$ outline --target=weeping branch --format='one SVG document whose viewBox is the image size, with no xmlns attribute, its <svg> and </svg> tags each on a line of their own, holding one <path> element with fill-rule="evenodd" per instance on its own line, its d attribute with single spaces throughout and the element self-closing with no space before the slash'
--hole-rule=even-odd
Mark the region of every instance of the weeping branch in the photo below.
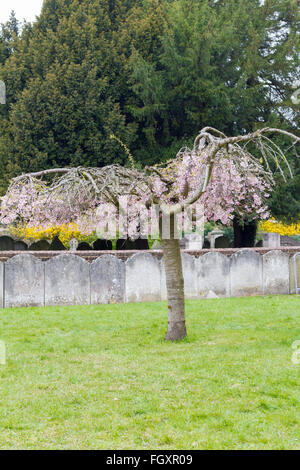
<svg viewBox="0 0 300 470">
<path fill-rule="evenodd" d="M 172 186 L 173 178 L 172 168 L 176 166 L 176 162 L 190 156 L 205 154 L 206 162 L 203 166 L 203 176 L 202 181 L 197 189 L 193 194 L 189 194 L 184 200 L 172 207 L 168 206 L 163 202 L 164 210 L 169 214 L 176 214 L 180 212 L 185 208 L 200 199 L 206 190 L 210 180 L 214 166 L 219 161 L 224 158 L 228 158 L 234 161 L 238 165 L 241 158 L 246 158 L 269 182 L 273 182 L 273 176 L 269 163 L 272 159 L 281 173 L 284 180 L 286 180 L 282 165 L 283 164 L 287 167 L 291 176 L 293 176 L 288 162 L 282 151 L 266 134 L 281 134 L 286 136 L 291 139 L 293 146 L 300 142 L 300 138 L 293 134 L 284 130 L 272 128 L 264 128 L 248 134 L 234 137 L 227 137 L 222 132 L 210 127 L 204 127 L 195 139 L 193 149 L 185 148 L 181 149 L 177 155 L 176 159 L 169 161 L 166 166 L 155 167 L 155 173 L 161 176 L 162 180 L 167 182 L 168 186 Z M 263 169 L 258 159 L 249 152 L 246 147 L 251 141 L 259 149 L 261 156 L 265 162 L 266 166 L 266 170 Z M 154 169 L 150 167 L 146 169 L 151 172 Z"/>
<path fill-rule="evenodd" d="M 118 201 L 121 196 L 136 196 L 147 195 L 147 204 L 155 203 L 160 205 L 162 211 L 171 215 L 178 213 L 201 198 L 209 184 L 214 166 L 219 164 L 223 159 L 229 159 L 237 165 L 244 159 L 252 163 L 252 169 L 270 182 L 274 181 L 270 165 L 271 161 L 275 162 L 276 167 L 285 179 L 283 166 L 287 167 L 291 176 L 291 169 L 283 152 L 272 140 L 270 135 L 275 134 L 284 135 L 292 141 L 292 147 L 299 143 L 300 138 L 288 131 L 267 127 L 248 134 L 234 137 L 226 137 L 225 134 L 211 127 L 204 127 L 196 137 L 192 150 L 186 147 L 181 149 L 175 158 L 163 164 L 145 167 L 144 171 L 140 171 L 135 168 L 125 168 L 118 165 L 112 165 L 100 168 L 56 168 L 21 175 L 13 179 L 7 193 L 11 193 L 29 185 L 34 188 L 45 200 L 49 199 L 66 202 L 70 207 L 78 205 L 78 201 L 82 201 L 82 209 L 86 210 L 100 201 L 114 204 L 118 208 Z M 199 163 L 200 172 L 199 181 L 196 188 L 189 185 L 188 176 L 181 194 L 178 194 L 178 177 L 180 169 L 184 167 L 186 162 Z M 254 144 L 259 151 L 261 158 L 265 163 L 264 168 L 259 160 L 248 150 L 250 142 Z M 164 191 L 160 197 L 156 196 L 155 187 L 158 178 L 164 186 Z"/>
</svg>

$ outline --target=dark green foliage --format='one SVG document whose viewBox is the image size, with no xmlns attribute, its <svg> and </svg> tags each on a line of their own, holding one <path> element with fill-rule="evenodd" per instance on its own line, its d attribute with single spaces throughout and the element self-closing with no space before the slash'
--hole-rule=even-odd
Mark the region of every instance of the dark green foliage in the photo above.
<svg viewBox="0 0 300 470">
<path fill-rule="evenodd" d="M 236 217 L 233 221 L 234 239 L 234 247 L 237 248 L 250 247 L 254 247 L 255 245 L 257 229 L 257 221 L 255 220 L 242 223 Z"/>
</svg>

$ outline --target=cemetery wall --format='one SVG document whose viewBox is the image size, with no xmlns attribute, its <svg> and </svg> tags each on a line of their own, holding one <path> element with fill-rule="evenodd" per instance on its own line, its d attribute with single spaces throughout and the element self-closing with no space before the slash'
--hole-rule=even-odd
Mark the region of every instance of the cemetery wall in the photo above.
<svg viewBox="0 0 300 470">
<path fill-rule="evenodd" d="M 4 252 L 0 264 L 0 307 L 68 305 L 155 301 L 166 300 L 167 296 L 162 251 L 153 252 L 147 251 L 131 252 L 123 258 L 114 253 L 100 252 L 89 259 L 84 253 L 52 252 L 52 257 L 43 258 L 40 252 L 15 253 Z M 186 298 L 240 297 L 254 295 L 295 294 L 295 280 L 294 257 L 298 253 L 296 268 L 299 287 L 300 283 L 300 250 L 292 250 L 287 249 L 259 251 L 255 249 L 234 250 L 229 253 L 223 250 L 192 252 L 186 250 L 182 253 Z"/>
</svg>

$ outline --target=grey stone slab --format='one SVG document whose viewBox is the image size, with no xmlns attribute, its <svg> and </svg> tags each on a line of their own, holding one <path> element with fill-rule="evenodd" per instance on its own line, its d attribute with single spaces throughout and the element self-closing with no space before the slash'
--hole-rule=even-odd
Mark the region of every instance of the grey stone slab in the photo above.
<svg viewBox="0 0 300 470">
<path fill-rule="evenodd" d="M 195 257 L 190 255 L 186 253 L 181 253 L 184 282 L 185 296 L 188 299 L 192 299 L 197 298 L 197 272 L 195 262 Z"/>
<path fill-rule="evenodd" d="M 61 254 L 49 260 L 45 263 L 45 305 L 84 305 L 90 303 L 90 267 L 88 262 L 79 256 L 72 254 Z"/>
<path fill-rule="evenodd" d="M 5 286 L 4 290 L 5 294 L 5 307 L 17 307 L 40 306 L 44 306 L 44 263 L 40 260 L 32 255 L 28 254 L 21 254 L 13 257 L 6 261 L 5 266 Z"/>
<path fill-rule="evenodd" d="M 263 291 L 265 295 L 272 294 L 289 294 L 289 256 L 286 254 L 278 250 L 274 250 L 267 253 L 263 256 Z"/>
<path fill-rule="evenodd" d="M 149 253 L 137 253 L 128 259 L 125 264 L 126 272 L 126 302 L 133 302 L 156 301 L 161 300 L 161 277 L 160 262 Z"/>
<path fill-rule="evenodd" d="M 295 286 L 295 271 L 294 264 L 295 254 L 292 258 L 291 256 L 289 261 L 290 277 L 290 294 L 294 294 L 296 293 Z M 298 287 L 300 287 L 300 256 L 299 254 L 296 258 L 296 269 L 298 280 Z"/>
<path fill-rule="evenodd" d="M 217 252 L 210 252 L 196 259 L 197 274 L 198 280 L 197 291 L 198 297 L 202 298 L 206 297 L 210 291 L 214 292 L 219 297 L 228 297 L 230 294 L 230 262 L 229 258 L 222 254 Z"/>
<path fill-rule="evenodd" d="M 263 294 L 263 268 L 262 257 L 255 251 L 245 249 L 237 252 L 230 257 L 230 274 L 231 296 L 234 297 L 257 295 Z"/>
<path fill-rule="evenodd" d="M 276 233 L 263 233 L 262 236 L 263 243 L 263 247 L 277 249 L 275 248 L 279 248 L 281 243 L 280 234 Z"/>
<path fill-rule="evenodd" d="M 123 261 L 112 255 L 105 255 L 101 256 L 91 263 L 90 269 L 91 279 L 91 303 L 94 304 L 117 303 L 121 303 L 125 301 L 125 264 Z"/>
</svg>

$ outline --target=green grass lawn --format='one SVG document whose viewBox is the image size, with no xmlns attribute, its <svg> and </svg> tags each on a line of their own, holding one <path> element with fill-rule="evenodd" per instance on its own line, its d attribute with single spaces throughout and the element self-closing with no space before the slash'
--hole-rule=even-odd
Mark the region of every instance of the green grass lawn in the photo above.
<svg viewBox="0 0 300 470">
<path fill-rule="evenodd" d="M 177 343 L 166 343 L 163 339 L 166 328 L 166 303 L 156 303 L 70 307 L 4 309 L 0 314 L 0 339 L 5 341 L 7 350 L 7 364 L 0 367 L 0 449 L 7 449 L 236 449 L 300 449 L 299 403 L 300 399 L 299 373 L 300 366 L 292 363 L 292 343 L 300 337 L 300 296 L 284 296 L 236 299 L 222 299 L 187 302 L 188 339 Z"/>
</svg>

